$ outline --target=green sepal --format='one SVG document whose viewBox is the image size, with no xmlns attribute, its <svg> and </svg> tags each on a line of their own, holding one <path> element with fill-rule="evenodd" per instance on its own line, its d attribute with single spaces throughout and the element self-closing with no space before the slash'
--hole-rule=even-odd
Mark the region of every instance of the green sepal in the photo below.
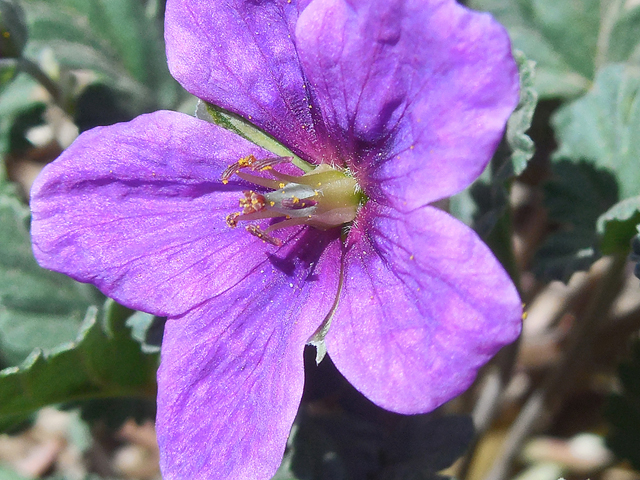
<svg viewBox="0 0 640 480">
<path fill-rule="evenodd" d="M 279 142 L 273 137 L 263 131 L 244 118 L 238 115 L 204 101 L 199 100 L 196 110 L 196 117 L 214 124 L 231 131 L 239 135 L 249 141 L 267 150 L 280 157 L 291 157 L 293 163 L 306 173 L 312 171 L 316 166 L 309 163 L 303 160 Z"/>
<path fill-rule="evenodd" d="M 15 58 L 19 58 L 22 54 L 28 38 L 28 32 L 25 21 L 24 11 L 19 3 L 14 0 L 0 0 L 0 59 Z"/>
</svg>

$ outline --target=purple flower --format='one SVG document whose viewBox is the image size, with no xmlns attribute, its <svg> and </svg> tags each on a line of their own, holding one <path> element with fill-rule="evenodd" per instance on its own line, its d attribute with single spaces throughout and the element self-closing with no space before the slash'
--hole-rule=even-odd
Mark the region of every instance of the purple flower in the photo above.
<svg viewBox="0 0 640 480">
<path fill-rule="evenodd" d="M 329 355 L 350 382 L 379 406 L 406 414 L 428 412 L 468 388 L 482 364 L 520 333 L 521 306 L 518 294 L 502 267 L 473 231 L 430 203 L 461 191 L 481 173 L 495 149 L 518 98 L 517 70 L 505 30 L 487 15 L 470 11 L 451 0 L 168 0 L 166 15 L 167 56 L 172 74 L 192 94 L 244 117 L 290 149 L 291 155 L 276 155 L 218 126 L 174 112 L 156 112 L 125 123 L 86 132 L 40 175 L 32 191 L 34 252 L 41 265 L 91 283 L 125 306 L 168 317 L 159 372 L 157 425 L 164 479 L 268 479 L 279 465 L 303 389 L 303 347 L 310 341 L 320 344 L 324 334 Z"/>
</svg>

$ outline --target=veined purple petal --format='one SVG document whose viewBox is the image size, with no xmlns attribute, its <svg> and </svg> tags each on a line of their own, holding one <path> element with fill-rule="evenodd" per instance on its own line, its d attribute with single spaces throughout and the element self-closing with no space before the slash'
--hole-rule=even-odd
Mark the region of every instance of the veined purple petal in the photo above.
<svg viewBox="0 0 640 480">
<path fill-rule="evenodd" d="M 162 349 L 162 361 L 158 375 L 159 386 L 157 424 L 163 479 L 168 480 L 263 480 L 270 479 L 280 464 L 290 430 L 299 405 L 303 386 L 303 347 L 330 309 L 337 291 L 340 254 L 340 245 L 335 233 L 307 230 L 304 234 L 307 238 L 290 258 L 265 258 L 262 267 L 245 280 L 183 316 L 167 321 Z"/>
<path fill-rule="evenodd" d="M 446 213 L 431 207 L 425 207 L 406 214 L 368 202 L 359 221 L 350 232 L 345 260 L 344 287 L 327 339 L 328 352 L 338 368 L 352 384 L 378 405 L 395 412 L 410 414 L 430 411 L 468 388 L 480 367 L 503 346 L 515 340 L 521 329 L 521 301 L 509 277 L 487 247 L 472 230 Z"/>
<path fill-rule="evenodd" d="M 296 41 L 304 71 L 314 92 L 332 141 L 336 143 L 340 154 L 355 172 L 368 195 L 380 201 L 384 198 L 398 209 L 407 211 L 458 192 L 470 184 L 485 168 L 502 136 L 506 121 L 518 102 L 518 75 L 506 31 L 488 15 L 470 11 L 453 0 L 313 0 L 300 16 L 296 28 Z"/>
<path fill-rule="evenodd" d="M 240 115 L 270 134 L 307 160 L 319 161 L 329 144 L 317 139 L 323 138 L 322 125 L 314 126 L 312 106 L 294 43 L 294 29 L 299 13 L 309 0 L 279 0 L 252 2 L 242 0 L 214 1 L 186 0 L 168 0 L 166 9 L 165 34 L 169 67 L 174 77 L 192 94 Z"/>
<path fill-rule="evenodd" d="M 32 235 L 35 256 L 43 267 L 65 273 L 79 281 L 93 283 L 107 295 L 130 307 L 161 315 L 176 316 L 229 288 L 251 275 L 266 258 L 266 244 L 239 227 L 232 230 L 225 222 L 226 215 L 237 210 L 242 187 L 236 184 L 222 185 L 220 176 L 225 167 L 246 155 L 269 156 L 267 152 L 221 128 L 176 112 L 156 112 L 125 123 L 92 130 L 83 134 L 54 162 L 45 168 L 32 189 Z M 279 249 L 272 248 L 276 256 L 295 248 L 295 242 L 289 242 Z"/>
</svg>

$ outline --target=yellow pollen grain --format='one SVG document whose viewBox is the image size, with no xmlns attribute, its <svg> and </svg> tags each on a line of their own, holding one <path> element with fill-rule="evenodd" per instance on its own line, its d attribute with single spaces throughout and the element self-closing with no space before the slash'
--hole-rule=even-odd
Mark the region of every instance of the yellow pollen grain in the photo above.
<svg viewBox="0 0 640 480">
<path fill-rule="evenodd" d="M 285 184 L 281 182 L 280 181 L 279 186 L 282 190 L 285 186 Z"/>
<path fill-rule="evenodd" d="M 227 179 L 223 179 L 222 182 L 224 185 L 228 184 L 228 180 Z"/>
<path fill-rule="evenodd" d="M 409 259 L 411 260 L 415 260 L 413 259 L 415 258 L 413 254 L 411 255 L 410 255 Z"/>
<path fill-rule="evenodd" d="M 270 206 L 272 206 L 272 208 L 275 204 L 275 202 L 274 201 L 270 201 Z"/>
<path fill-rule="evenodd" d="M 294 196 L 292 200 L 294 204 L 296 204 L 300 202 L 299 198 L 295 197 Z"/>
<path fill-rule="evenodd" d="M 411 145 L 410 148 L 412 150 L 416 147 L 413 145 Z"/>
</svg>

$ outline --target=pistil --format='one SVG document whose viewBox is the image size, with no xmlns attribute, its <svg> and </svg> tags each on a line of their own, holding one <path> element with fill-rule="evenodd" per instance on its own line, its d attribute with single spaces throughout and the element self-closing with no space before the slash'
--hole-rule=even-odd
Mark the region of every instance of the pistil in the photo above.
<svg viewBox="0 0 640 480">
<path fill-rule="evenodd" d="M 282 242 L 279 238 L 272 236 L 271 232 L 283 228 L 301 225 L 306 225 L 323 230 L 339 227 L 354 220 L 357 211 L 364 198 L 355 179 L 343 170 L 322 164 L 310 172 L 300 176 L 287 175 L 276 170 L 273 166 L 292 162 L 290 157 L 277 157 L 258 160 L 252 154 L 227 167 L 222 175 L 222 182 L 226 184 L 233 175 L 266 190 L 264 191 L 245 190 L 239 202 L 242 211 L 233 213 L 227 216 L 226 221 L 231 228 L 236 227 L 239 221 L 253 221 L 270 218 L 282 218 L 263 230 L 257 224 L 251 224 L 246 227 L 248 232 L 266 242 L 276 246 L 281 246 Z M 246 170 L 265 173 L 273 178 L 248 173 Z"/>
</svg>

